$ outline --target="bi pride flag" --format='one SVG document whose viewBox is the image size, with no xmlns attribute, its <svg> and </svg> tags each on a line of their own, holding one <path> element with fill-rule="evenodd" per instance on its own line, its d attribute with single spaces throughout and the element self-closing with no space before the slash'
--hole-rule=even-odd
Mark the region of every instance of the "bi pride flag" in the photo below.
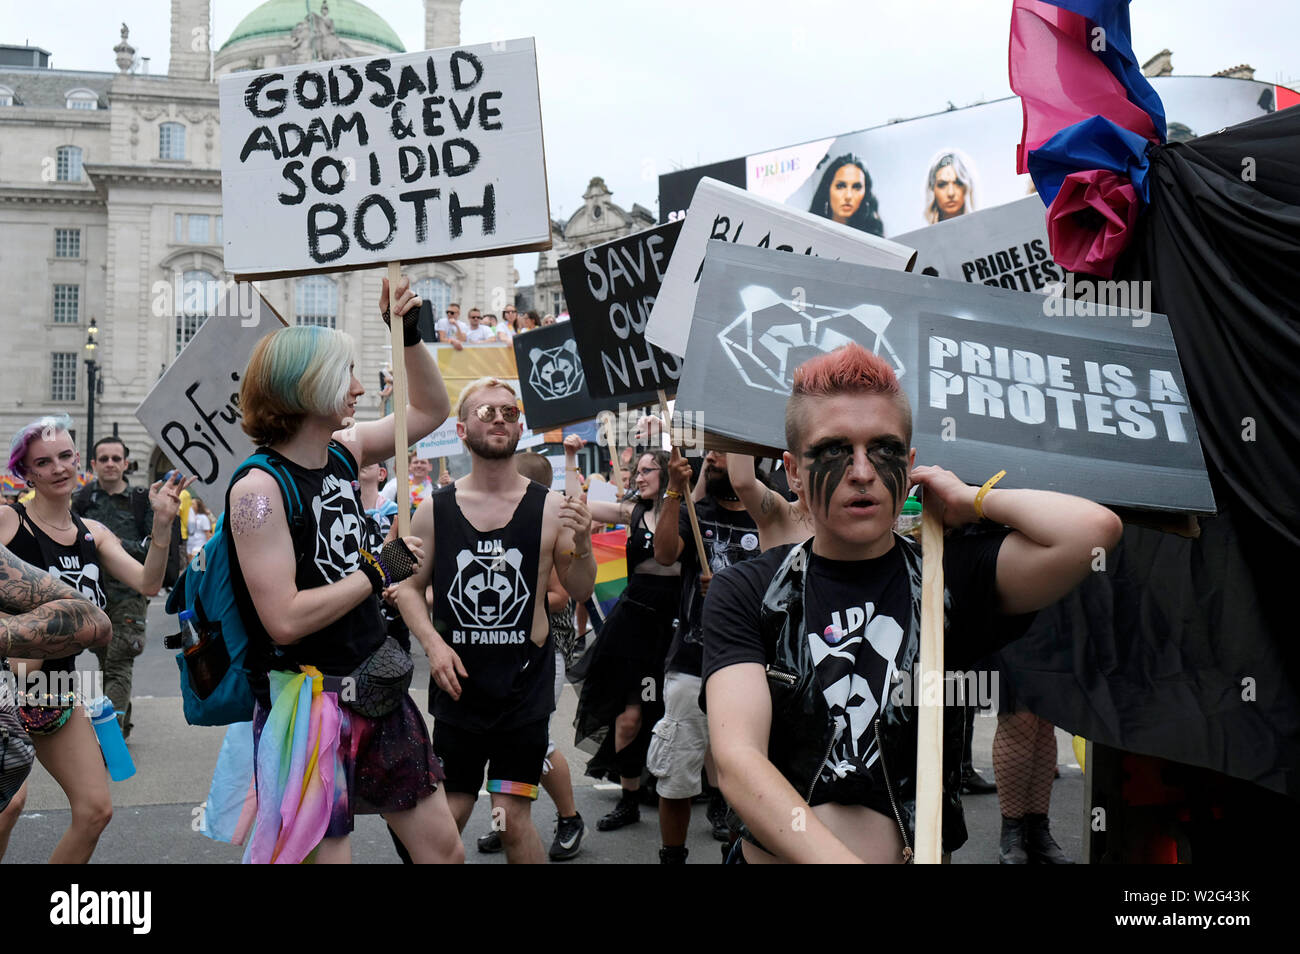
<svg viewBox="0 0 1300 954">
<path fill-rule="evenodd" d="M 1048 210 L 1048 232 L 1054 259 L 1067 268 L 1108 278 L 1149 198 L 1147 179 L 1149 147 L 1166 142 L 1164 107 L 1138 65 L 1132 50 L 1127 0 L 1014 0 L 1010 31 L 1009 67 L 1011 88 L 1023 99 L 1024 129 L 1017 155 L 1017 172 L 1030 173 Z"/>
</svg>

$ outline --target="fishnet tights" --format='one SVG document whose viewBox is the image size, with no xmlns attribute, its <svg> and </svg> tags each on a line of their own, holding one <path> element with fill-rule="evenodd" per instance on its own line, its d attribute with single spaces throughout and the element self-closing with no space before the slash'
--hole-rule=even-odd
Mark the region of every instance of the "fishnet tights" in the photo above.
<svg viewBox="0 0 1300 954">
<path fill-rule="evenodd" d="M 1048 814 L 1057 755 L 1054 725 L 1028 711 L 1000 713 L 991 752 L 1001 813 L 1010 818 L 1020 818 L 1027 814 Z"/>
</svg>

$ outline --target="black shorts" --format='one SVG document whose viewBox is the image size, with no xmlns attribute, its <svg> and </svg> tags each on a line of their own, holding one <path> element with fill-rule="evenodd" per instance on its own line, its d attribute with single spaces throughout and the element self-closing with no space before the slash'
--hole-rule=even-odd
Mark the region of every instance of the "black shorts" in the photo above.
<svg viewBox="0 0 1300 954">
<path fill-rule="evenodd" d="M 445 774 L 444 789 L 449 792 L 477 795 L 483 784 L 485 766 L 487 766 L 487 792 L 520 796 L 535 800 L 539 793 L 539 785 L 548 748 L 548 718 L 508 730 L 481 732 L 450 725 L 442 721 L 435 721 L 433 740 L 434 751 L 442 761 Z"/>
</svg>

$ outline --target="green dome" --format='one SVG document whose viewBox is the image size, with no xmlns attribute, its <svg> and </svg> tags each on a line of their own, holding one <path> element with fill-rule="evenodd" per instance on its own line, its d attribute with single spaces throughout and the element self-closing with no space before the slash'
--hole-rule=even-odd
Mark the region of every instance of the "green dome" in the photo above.
<svg viewBox="0 0 1300 954">
<path fill-rule="evenodd" d="M 268 37 L 287 37 L 296 25 L 304 19 L 308 2 L 313 12 L 320 13 L 321 0 L 269 0 L 250 13 L 238 24 L 221 48 L 222 50 L 241 40 Z M 372 42 L 395 52 L 405 52 L 404 47 L 397 35 L 384 19 L 366 6 L 354 0 L 328 0 L 328 15 L 333 21 L 336 35 L 345 40 L 353 39 Z"/>
</svg>

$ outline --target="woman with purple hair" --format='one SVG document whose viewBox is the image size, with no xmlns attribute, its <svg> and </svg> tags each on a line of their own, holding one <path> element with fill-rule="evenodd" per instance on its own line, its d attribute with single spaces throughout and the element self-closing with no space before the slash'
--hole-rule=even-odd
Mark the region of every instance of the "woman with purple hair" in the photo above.
<svg viewBox="0 0 1300 954">
<path fill-rule="evenodd" d="M 155 522 L 143 565 L 126 552 L 120 540 L 99 521 L 83 520 L 71 511 L 71 498 L 78 488 L 79 457 L 70 434 L 71 418 L 63 414 L 39 419 L 20 430 L 10 444 L 9 471 L 32 486 L 36 495 L 25 505 L 18 503 L 0 508 L 0 542 L 20 558 L 57 577 L 102 608 L 106 603 L 102 582 L 104 573 L 149 597 L 161 589 L 166 567 L 172 523 L 180 507 L 179 493 L 194 481 L 177 472 L 168 480 L 155 482 L 148 491 Z M 76 654 L 58 659 L 9 659 L 24 690 L 43 685 L 43 694 L 19 709 L 20 717 L 33 742 L 38 759 L 67 795 L 72 813 L 69 827 L 51 855 L 50 863 L 86 863 L 113 814 L 107 774 L 91 722 L 78 711 L 83 694 L 73 689 Z M 5 834 L 15 819 L 0 816 Z"/>
</svg>

